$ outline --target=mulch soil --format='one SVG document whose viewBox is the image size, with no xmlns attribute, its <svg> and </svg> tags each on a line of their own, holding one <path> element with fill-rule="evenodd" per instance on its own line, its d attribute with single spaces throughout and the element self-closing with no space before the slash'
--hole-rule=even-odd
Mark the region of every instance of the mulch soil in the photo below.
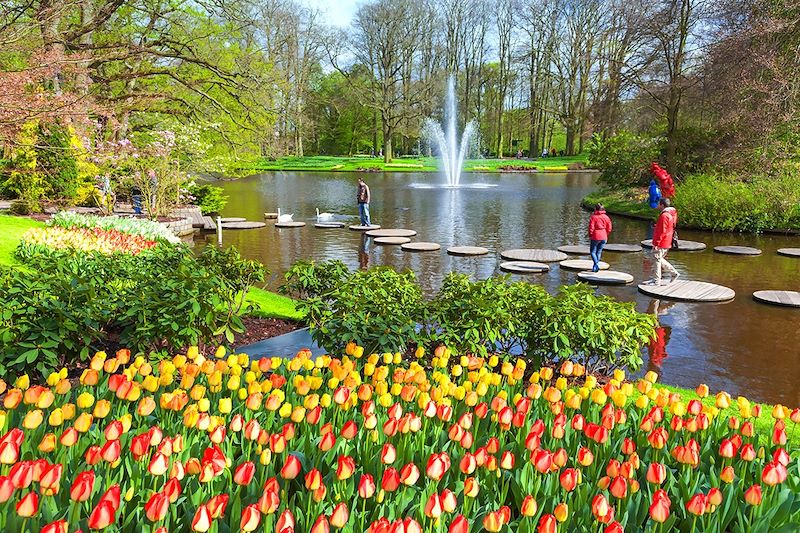
<svg viewBox="0 0 800 533">
<path fill-rule="evenodd" d="M 240 334 L 236 334 L 232 346 L 236 348 L 295 331 L 303 327 L 302 323 L 288 320 L 273 318 L 244 317 L 243 322 L 246 330 Z"/>
</svg>

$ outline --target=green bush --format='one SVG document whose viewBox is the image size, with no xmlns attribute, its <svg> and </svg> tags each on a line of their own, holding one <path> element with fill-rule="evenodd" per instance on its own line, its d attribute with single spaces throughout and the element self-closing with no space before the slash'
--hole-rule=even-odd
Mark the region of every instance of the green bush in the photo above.
<svg viewBox="0 0 800 533">
<path fill-rule="evenodd" d="M 220 187 L 206 184 L 200 185 L 193 183 L 188 186 L 187 191 L 194 199 L 193 203 L 200 207 L 202 214 L 206 215 L 214 213 L 220 213 L 228 201 L 228 196 L 224 195 L 224 190 Z"/>
<path fill-rule="evenodd" d="M 326 294 L 330 294 L 350 275 L 350 271 L 344 263 L 338 260 L 332 260 L 321 263 L 301 260 L 294 263 L 284 275 L 286 283 L 279 288 L 279 292 L 301 299 L 306 299 L 312 297 L 320 297 Z"/>
<path fill-rule="evenodd" d="M 32 367 L 43 375 L 77 357 L 84 358 L 110 339 L 137 350 L 180 349 L 189 345 L 217 343 L 243 329 L 239 314 L 243 305 L 243 296 L 254 282 L 264 280 L 263 266 L 241 259 L 236 250 L 220 252 L 211 246 L 196 258 L 183 246 L 160 245 L 137 256 L 69 253 L 54 251 L 44 256 L 26 257 L 26 269 L 7 268 L 0 270 L 0 300 L 3 304 L 0 334 L 0 372 L 21 373 Z"/>
<path fill-rule="evenodd" d="M 697 174 L 686 177 L 676 189 L 675 204 L 679 214 L 679 223 L 691 226 L 714 230 L 752 232 L 760 232 L 770 229 L 779 230 L 800 229 L 800 174 L 787 174 L 777 177 L 754 177 L 744 180 L 722 175 Z"/>
<path fill-rule="evenodd" d="M 657 138 L 639 136 L 624 130 L 622 130 L 605 139 L 595 133 L 588 147 L 588 166 L 600 170 L 601 174 L 599 179 L 602 184 L 613 189 L 639 185 L 643 185 L 649 182 L 649 165 L 657 159 L 661 140 Z"/>
</svg>

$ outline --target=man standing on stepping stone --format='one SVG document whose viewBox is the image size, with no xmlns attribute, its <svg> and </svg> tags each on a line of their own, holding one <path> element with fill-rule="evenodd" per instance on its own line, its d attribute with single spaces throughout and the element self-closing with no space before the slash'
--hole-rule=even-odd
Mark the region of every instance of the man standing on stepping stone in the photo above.
<svg viewBox="0 0 800 533">
<path fill-rule="evenodd" d="M 671 201 L 667 198 L 662 197 L 659 202 L 661 213 L 655 225 L 652 242 L 653 250 L 653 254 L 656 262 L 655 269 L 655 277 L 648 283 L 652 285 L 661 285 L 662 268 L 666 268 L 671 274 L 671 282 L 675 281 L 679 276 L 678 272 L 666 259 L 666 255 L 672 246 L 674 233 L 678 217 L 676 209 L 671 206 Z"/>
<path fill-rule="evenodd" d="M 358 177 L 358 187 L 357 200 L 359 209 L 360 221 L 361 225 L 366 227 L 371 226 L 369 210 L 370 196 L 370 190 L 368 186 L 364 181 L 362 177 Z"/>
<path fill-rule="evenodd" d="M 612 230 L 612 224 L 611 220 L 607 215 L 603 205 L 599 202 L 595 207 L 594 211 L 590 218 L 588 230 L 590 241 L 590 253 L 593 263 L 592 272 L 598 272 L 603 248 L 607 241 L 609 235 Z"/>
</svg>

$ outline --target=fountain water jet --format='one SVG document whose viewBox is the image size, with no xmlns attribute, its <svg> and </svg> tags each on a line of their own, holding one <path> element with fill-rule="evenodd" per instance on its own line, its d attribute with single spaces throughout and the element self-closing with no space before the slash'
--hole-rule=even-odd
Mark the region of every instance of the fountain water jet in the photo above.
<svg viewBox="0 0 800 533">
<path fill-rule="evenodd" d="M 447 92 L 444 113 L 445 130 L 440 124 L 430 118 L 425 120 L 423 131 L 428 138 L 436 142 L 442 159 L 442 164 L 447 180 L 447 187 L 459 187 L 463 164 L 469 147 L 470 140 L 475 131 L 475 124 L 473 120 L 466 124 L 459 143 L 456 134 L 456 102 L 454 78 L 451 76 L 448 80 Z"/>
</svg>

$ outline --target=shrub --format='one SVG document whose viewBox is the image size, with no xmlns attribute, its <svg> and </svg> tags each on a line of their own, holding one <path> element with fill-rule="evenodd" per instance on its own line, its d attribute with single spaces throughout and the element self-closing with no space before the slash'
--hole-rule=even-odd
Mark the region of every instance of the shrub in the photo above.
<svg viewBox="0 0 800 533">
<path fill-rule="evenodd" d="M 588 148 L 588 165 L 601 171 L 600 182 L 610 188 L 620 188 L 645 184 L 649 181 L 647 173 L 651 162 L 657 160 L 661 139 L 639 136 L 625 130 L 622 130 L 605 139 L 595 133 Z"/>
<path fill-rule="evenodd" d="M 206 215 L 214 213 L 220 213 L 228 201 L 228 196 L 224 195 L 224 190 L 220 187 L 206 184 L 200 185 L 193 183 L 187 187 L 187 191 L 194 199 L 193 203 L 200 207 L 202 214 Z"/>
<path fill-rule="evenodd" d="M 344 279 L 350 275 L 350 271 L 344 263 L 338 260 L 332 260 L 321 263 L 301 260 L 294 263 L 284 275 L 286 283 L 279 288 L 279 292 L 301 299 L 320 296 L 331 293 Z"/>
</svg>

